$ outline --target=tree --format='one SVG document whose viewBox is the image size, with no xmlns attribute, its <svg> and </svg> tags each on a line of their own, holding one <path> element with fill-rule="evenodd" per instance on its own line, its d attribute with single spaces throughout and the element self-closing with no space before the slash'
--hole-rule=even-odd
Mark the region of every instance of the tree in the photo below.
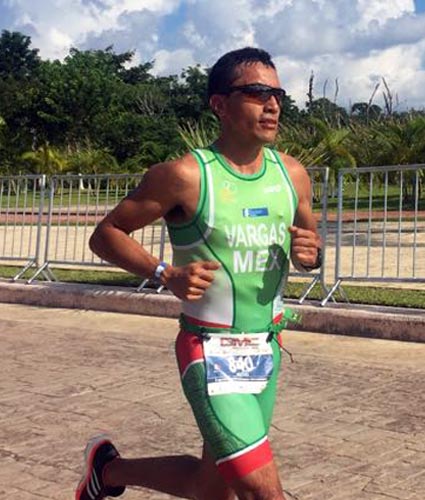
<svg viewBox="0 0 425 500">
<path fill-rule="evenodd" d="M 208 76 L 205 70 L 199 65 L 187 67 L 181 74 L 181 79 L 179 80 L 175 77 L 169 80 L 171 93 L 170 94 L 173 109 L 179 121 L 194 120 L 199 120 L 205 114 L 210 113 L 209 106 L 207 99 L 207 84 Z"/>
<path fill-rule="evenodd" d="M 0 39 L 0 80 L 11 78 L 17 80 L 27 80 L 31 78 L 38 67 L 41 61 L 38 55 L 38 49 L 30 49 L 31 38 L 20 33 L 3 30 Z"/>
<path fill-rule="evenodd" d="M 131 67 L 127 69 L 124 68 L 120 73 L 121 78 L 125 83 L 133 85 L 144 83 L 153 82 L 154 78 L 150 73 L 155 62 L 151 61 L 140 65 Z"/>
<path fill-rule="evenodd" d="M 31 117 L 33 113 L 32 109 L 33 98 L 36 92 L 35 76 L 41 64 L 37 49 L 30 49 L 31 38 L 17 32 L 11 32 L 4 30 L 0 37 L 0 109 L 4 120 L 7 126 L 4 135 L 4 149 L 2 153 L 2 159 L 3 167 L 7 162 L 9 170 L 14 162 L 14 158 L 18 158 L 22 151 L 31 147 L 32 138 L 30 128 Z"/>
<path fill-rule="evenodd" d="M 83 174 L 91 174 L 114 173 L 118 172 L 118 164 L 116 160 L 107 150 L 94 148 L 88 145 L 68 155 L 67 161 L 68 169 L 74 173 Z"/>
<path fill-rule="evenodd" d="M 23 153 L 21 157 L 23 161 L 29 163 L 31 172 L 37 174 L 43 174 L 52 175 L 66 172 L 68 167 L 66 157 L 62 152 L 55 148 L 51 147 L 46 143 L 35 151 L 30 151 Z"/>
<path fill-rule="evenodd" d="M 341 127 L 346 126 L 349 121 L 348 113 L 345 109 L 339 106 L 325 97 L 306 102 L 306 111 L 309 116 L 322 120 L 330 126 Z"/>
<path fill-rule="evenodd" d="M 363 102 L 357 102 L 352 105 L 351 110 L 351 116 L 360 122 L 368 124 L 372 121 L 379 120 L 382 116 L 383 112 L 381 107 L 377 105 L 369 103 Z"/>
<path fill-rule="evenodd" d="M 294 100 L 286 93 L 282 101 L 280 119 L 280 123 L 288 123 L 295 124 L 300 123 L 302 119 L 302 115 L 300 113 L 299 109 L 296 105 Z"/>
</svg>

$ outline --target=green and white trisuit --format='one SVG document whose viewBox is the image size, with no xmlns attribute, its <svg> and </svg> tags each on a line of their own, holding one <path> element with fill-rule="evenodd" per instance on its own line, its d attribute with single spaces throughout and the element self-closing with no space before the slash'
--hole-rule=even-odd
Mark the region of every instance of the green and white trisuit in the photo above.
<svg viewBox="0 0 425 500">
<path fill-rule="evenodd" d="M 260 171 L 253 175 L 244 175 L 235 171 L 214 147 L 192 151 L 200 168 L 200 194 L 196 213 L 192 220 L 183 224 L 168 224 L 175 265 L 180 266 L 199 260 L 219 261 L 221 265 L 211 286 L 200 300 L 183 303 L 182 328 L 176 341 L 176 352 L 184 391 L 190 403 L 202 435 L 222 474 L 228 480 L 241 477 L 273 460 L 267 436 L 275 400 L 276 385 L 280 362 L 280 350 L 278 334 L 289 318 L 283 307 L 281 294 L 287 280 L 290 252 L 290 235 L 287 227 L 292 225 L 297 207 L 296 192 L 278 153 L 268 148 L 263 148 L 263 162 Z M 227 346 L 235 344 L 243 349 L 257 344 L 257 337 L 270 353 L 248 356 L 240 353 L 227 357 Z M 231 389 L 237 386 L 227 385 L 229 377 L 243 377 L 242 385 L 245 389 Z M 254 373 L 268 371 L 264 382 L 253 381 Z M 210 343 L 225 351 L 218 356 L 209 348 Z M 264 385 L 252 393 L 247 387 L 255 387 L 251 383 Z M 211 387 L 221 387 L 225 388 L 216 392 Z M 222 362 L 230 364 L 222 369 Z M 264 368 L 269 361 L 272 367 Z"/>
</svg>

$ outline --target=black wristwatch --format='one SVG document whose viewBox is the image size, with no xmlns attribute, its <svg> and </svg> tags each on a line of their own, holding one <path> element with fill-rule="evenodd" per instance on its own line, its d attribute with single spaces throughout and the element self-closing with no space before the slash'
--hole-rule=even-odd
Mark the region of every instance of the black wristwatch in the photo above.
<svg viewBox="0 0 425 500">
<path fill-rule="evenodd" d="M 322 252 L 320 247 L 318 247 L 317 250 L 317 255 L 316 260 L 314 264 L 310 266 L 302 266 L 307 272 L 320 268 L 322 265 Z"/>
</svg>

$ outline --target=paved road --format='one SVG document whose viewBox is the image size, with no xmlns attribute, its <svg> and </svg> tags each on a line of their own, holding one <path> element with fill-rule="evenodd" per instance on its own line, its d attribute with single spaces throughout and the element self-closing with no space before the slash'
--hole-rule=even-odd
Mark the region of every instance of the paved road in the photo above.
<svg viewBox="0 0 425 500">
<path fill-rule="evenodd" d="M 0 391 L 0 498 L 10 500 L 64 500 L 73 498 L 73 489 L 80 475 L 83 444 L 90 435 L 99 431 L 110 432 L 124 456 L 199 453 L 198 434 L 179 387 L 173 354 L 174 320 L 74 310 L 47 309 L 0 304 L 0 340 L 2 348 Z M 286 333 L 286 345 L 295 355 L 295 364 L 285 360 L 281 381 L 280 395 L 271 436 L 285 488 L 298 500 L 379 500 L 398 499 L 421 500 L 425 499 L 425 397 L 423 387 L 425 372 L 425 345 L 305 333 Z M 123 497 L 127 500 L 171 498 L 154 492 L 132 489 Z"/>
</svg>

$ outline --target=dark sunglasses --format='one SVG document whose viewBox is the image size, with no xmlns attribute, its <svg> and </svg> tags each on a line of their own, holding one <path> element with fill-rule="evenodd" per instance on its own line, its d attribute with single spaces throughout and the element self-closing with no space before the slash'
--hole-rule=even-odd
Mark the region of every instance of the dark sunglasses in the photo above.
<svg viewBox="0 0 425 500">
<path fill-rule="evenodd" d="M 244 85 L 236 86 L 232 86 L 228 88 L 227 94 L 238 91 L 262 104 L 266 103 L 273 95 L 275 97 L 279 105 L 281 105 L 283 99 L 286 94 L 285 90 L 281 88 L 277 88 L 273 87 L 263 84 L 257 83 Z"/>
</svg>

